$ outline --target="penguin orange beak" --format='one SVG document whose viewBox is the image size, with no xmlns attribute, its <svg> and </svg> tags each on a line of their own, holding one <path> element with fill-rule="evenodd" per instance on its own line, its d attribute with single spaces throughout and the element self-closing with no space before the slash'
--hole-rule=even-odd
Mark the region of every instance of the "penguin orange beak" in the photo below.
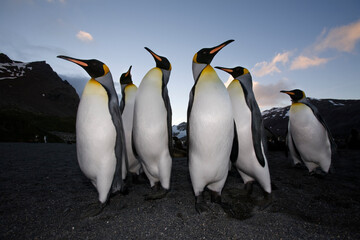
<svg viewBox="0 0 360 240">
<path fill-rule="evenodd" d="M 230 74 L 233 72 L 233 69 L 226 68 L 217 66 L 215 68 L 222 70 Z"/>
<path fill-rule="evenodd" d="M 73 58 L 66 56 L 62 55 L 60 55 L 56 57 L 61 58 L 65 60 L 70 61 L 77 64 L 82 67 L 87 67 L 88 65 L 84 60 Z"/>
<path fill-rule="evenodd" d="M 149 48 L 145 47 L 145 48 L 153 57 L 156 63 L 156 66 L 160 68 L 165 69 L 169 71 L 171 71 L 171 65 L 167 58 L 162 56 L 160 56 L 155 53 L 151 50 Z"/>
<path fill-rule="evenodd" d="M 126 78 L 130 73 L 132 66 L 133 65 L 131 65 L 125 75 Z"/>
<path fill-rule="evenodd" d="M 211 54 L 215 54 L 214 55 L 227 45 L 230 43 L 234 41 L 234 40 L 231 39 L 231 40 L 226 41 L 223 43 L 219 45 L 212 48 L 211 49 L 209 53 Z"/>
<path fill-rule="evenodd" d="M 146 50 L 154 57 L 155 61 L 157 61 L 161 62 L 162 60 L 162 58 L 156 54 L 151 50 L 149 48 L 145 47 Z"/>
<path fill-rule="evenodd" d="M 216 66 L 214 67 L 221 70 L 222 70 L 228 73 L 235 79 L 237 76 L 235 76 L 236 74 L 234 70 L 235 69 L 222 67 Z"/>
<path fill-rule="evenodd" d="M 282 90 L 282 91 L 279 92 L 284 93 L 285 93 L 289 95 L 293 95 L 292 96 L 296 94 L 294 92 Z"/>
</svg>

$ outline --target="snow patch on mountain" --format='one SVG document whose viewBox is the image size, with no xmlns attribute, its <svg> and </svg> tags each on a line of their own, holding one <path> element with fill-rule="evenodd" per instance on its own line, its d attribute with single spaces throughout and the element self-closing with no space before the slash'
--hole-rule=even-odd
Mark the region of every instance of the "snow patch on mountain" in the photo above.
<svg viewBox="0 0 360 240">
<path fill-rule="evenodd" d="M 3 75 L 3 74 L 8 75 L 4 77 L 0 77 L 0 80 L 9 79 L 14 79 L 19 77 L 23 77 L 25 75 L 26 71 L 31 71 L 32 69 L 32 67 L 27 66 L 28 63 L 11 62 L 7 63 L 0 63 L 0 74 Z"/>
<path fill-rule="evenodd" d="M 172 128 L 172 134 L 173 136 L 178 138 L 180 139 L 185 137 L 186 135 L 186 124 L 187 123 L 183 122 L 178 125 L 173 125 Z"/>
</svg>

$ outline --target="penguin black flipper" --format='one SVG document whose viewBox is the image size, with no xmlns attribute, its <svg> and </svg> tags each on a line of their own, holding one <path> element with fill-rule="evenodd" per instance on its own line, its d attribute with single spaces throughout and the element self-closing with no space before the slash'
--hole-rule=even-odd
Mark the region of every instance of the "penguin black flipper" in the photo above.
<svg viewBox="0 0 360 240">
<path fill-rule="evenodd" d="M 262 116 L 254 95 L 250 90 L 250 92 L 245 89 L 247 89 L 241 81 L 239 81 L 242 86 L 245 96 L 246 102 L 251 112 L 251 125 L 253 144 L 256 156 L 259 163 L 263 168 L 265 165 L 265 161 L 263 153 L 263 147 L 265 147 L 263 123 Z"/>
<path fill-rule="evenodd" d="M 125 138 L 123 126 L 122 119 L 120 111 L 118 98 L 116 92 L 114 85 L 111 78 L 111 80 L 104 81 L 100 82 L 105 89 L 107 93 L 109 99 L 108 106 L 109 110 L 116 132 L 115 152 L 116 160 L 116 166 L 111 188 L 112 193 L 123 190 L 124 186 L 124 183 L 122 179 L 122 160 L 124 160 L 126 164 L 126 167 L 128 167 L 127 155 L 126 151 Z"/>
<path fill-rule="evenodd" d="M 172 111 L 170 101 L 168 94 L 168 90 L 165 84 L 163 84 L 162 95 L 166 109 L 167 113 L 167 121 L 168 137 L 168 141 L 170 156 L 173 156 L 173 152 L 172 135 Z"/>
<path fill-rule="evenodd" d="M 122 96 L 120 104 L 120 113 L 122 114 L 124 110 L 125 106 L 125 93 L 126 92 L 122 91 Z"/>
<path fill-rule="evenodd" d="M 337 147 L 334 139 L 331 134 L 330 130 L 321 114 L 320 113 L 315 105 L 313 105 L 306 97 L 305 101 L 299 101 L 301 102 L 310 108 L 313 112 L 315 116 L 324 127 L 327 132 L 328 136 L 331 146 L 332 151 L 335 151 Z"/>
<path fill-rule="evenodd" d="M 195 91 L 196 81 L 191 90 L 189 94 L 189 99 L 187 113 L 187 145 L 187 150 L 188 158 L 189 156 L 189 147 L 190 143 L 189 139 L 190 133 L 190 117 L 193 104 Z"/>
<path fill-rule="evenodd" d="M 230 160 L 233 164 L 234 163 L 237 161 L 239 151 L 238 140 L 237 130 L 235 120 L 234 122 L 234 138 L 231 152 L 230 156 Z"/>
<path fill-rule="evenodd" d="M 111 188 L 113 193 L 118 191 L 122 191 L 124 187 L 124 183 L 122 179 L 122 161 L 124 160 L 127 168 L 128 170 L 128 163 L 126 150 L 125 145 L 125 137 L 124 132 L 121 115 L 119 107 L 116 105 L 119 103 L 110 100 L 109 103 L 109 110 L 111 114 L 112 120 L 115 126 L 117 135 L 116 136 L 115 152 L 116 158 L 116 166 L 113 180 Z"/>
</svg>

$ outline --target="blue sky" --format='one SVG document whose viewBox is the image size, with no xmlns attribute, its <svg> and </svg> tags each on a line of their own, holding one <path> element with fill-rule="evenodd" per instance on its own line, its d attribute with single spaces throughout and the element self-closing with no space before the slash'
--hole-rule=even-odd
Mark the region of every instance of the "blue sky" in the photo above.
<svg viewBox="0 0 360 240">
<path fill-rule="evenodd" d="M 290 104 L 289 97 L 278 92 L 283 89 L 301 88 L 310 97 L 321 98 L 360 99 L 360 1 L 334 1 L 330 0 L 304 1 L 285 0 L 267 1 L 185 1 L 158 0 L 148 1 L 53 0 L 3 0 L 0 4 L 0 52 L 7 54 L 10 58 L 24 62 L 46 60 L 58 74 L 67 79 L 81 94 L 83 87 L 89 78 L 85 71 L 76 65 L 57 58 L 59 54 L 85 59 L 97 58 L 107 64 L 112 72 L 116 88 L 120 94 L 119 76 L 131 65 L 134 84 L 139 85 L 146 72 L 156 65 L 153 58 L 143 47 L 148 47 L 158 54 L 167 57 L 173 66 L 168 86 L 173 112 L 173 124 L 186 120 L 186 114 L 189 92 L 194 82 L 191 67 L 193 54 L 204 47 L 211 47 L 229 39 L 236 40 L 218 53 L 211 66 L 235 67 L 240 65 L 249 69 L 253 77 L 255 94 L 262 110 Z M 216 71 L 224 83 L 228 81 L 229 75 L 217 69 Z"/>
</svg>

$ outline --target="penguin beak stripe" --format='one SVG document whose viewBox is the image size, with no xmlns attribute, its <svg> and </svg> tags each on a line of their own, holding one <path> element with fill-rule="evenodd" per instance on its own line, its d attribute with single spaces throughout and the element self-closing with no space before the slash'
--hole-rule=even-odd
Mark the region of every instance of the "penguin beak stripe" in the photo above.
<svg viewBox="0 0 360 240">
<path fill-rule="evenodd" d="M 66 58 L 66 60 L 73 62 L 83 67 L 87 67 L 89 65 L 87 63 L 77 60 L 69 58 Z"/>
<path fill-rule="evenodd" d="M 132 66 L 130 66 L 129 69 L 125 75 L 126 78 L 130 73 Z"/>
<path fill-rule="evenodd" d="M 234 71 L 231 69 L 224 68 L 218 67 L 216 67 L 219 69 L 229 73 L 232 73 Z"/>
<path fill-rule="evenodd" d="M 155 54 L 151 52 L 151 53 L 158 61 L 162 61 L 162 59 L 158 56 Z"/>
<path fill-rule="evenodd" d="M 222 48 L 226 46 L 226 44 L 224 44 L 220 45 L 220 46 L 215 48 L 210 51 L 210 54 L 213 54 L 217 52 L 222 49 Z"/>
<path fill-rule="evenodd" d="M 295 93 L 286 91 L 282 91 L 280 92 L 285 93 L 289 95 L 295 95 Z"/>
</svg>

